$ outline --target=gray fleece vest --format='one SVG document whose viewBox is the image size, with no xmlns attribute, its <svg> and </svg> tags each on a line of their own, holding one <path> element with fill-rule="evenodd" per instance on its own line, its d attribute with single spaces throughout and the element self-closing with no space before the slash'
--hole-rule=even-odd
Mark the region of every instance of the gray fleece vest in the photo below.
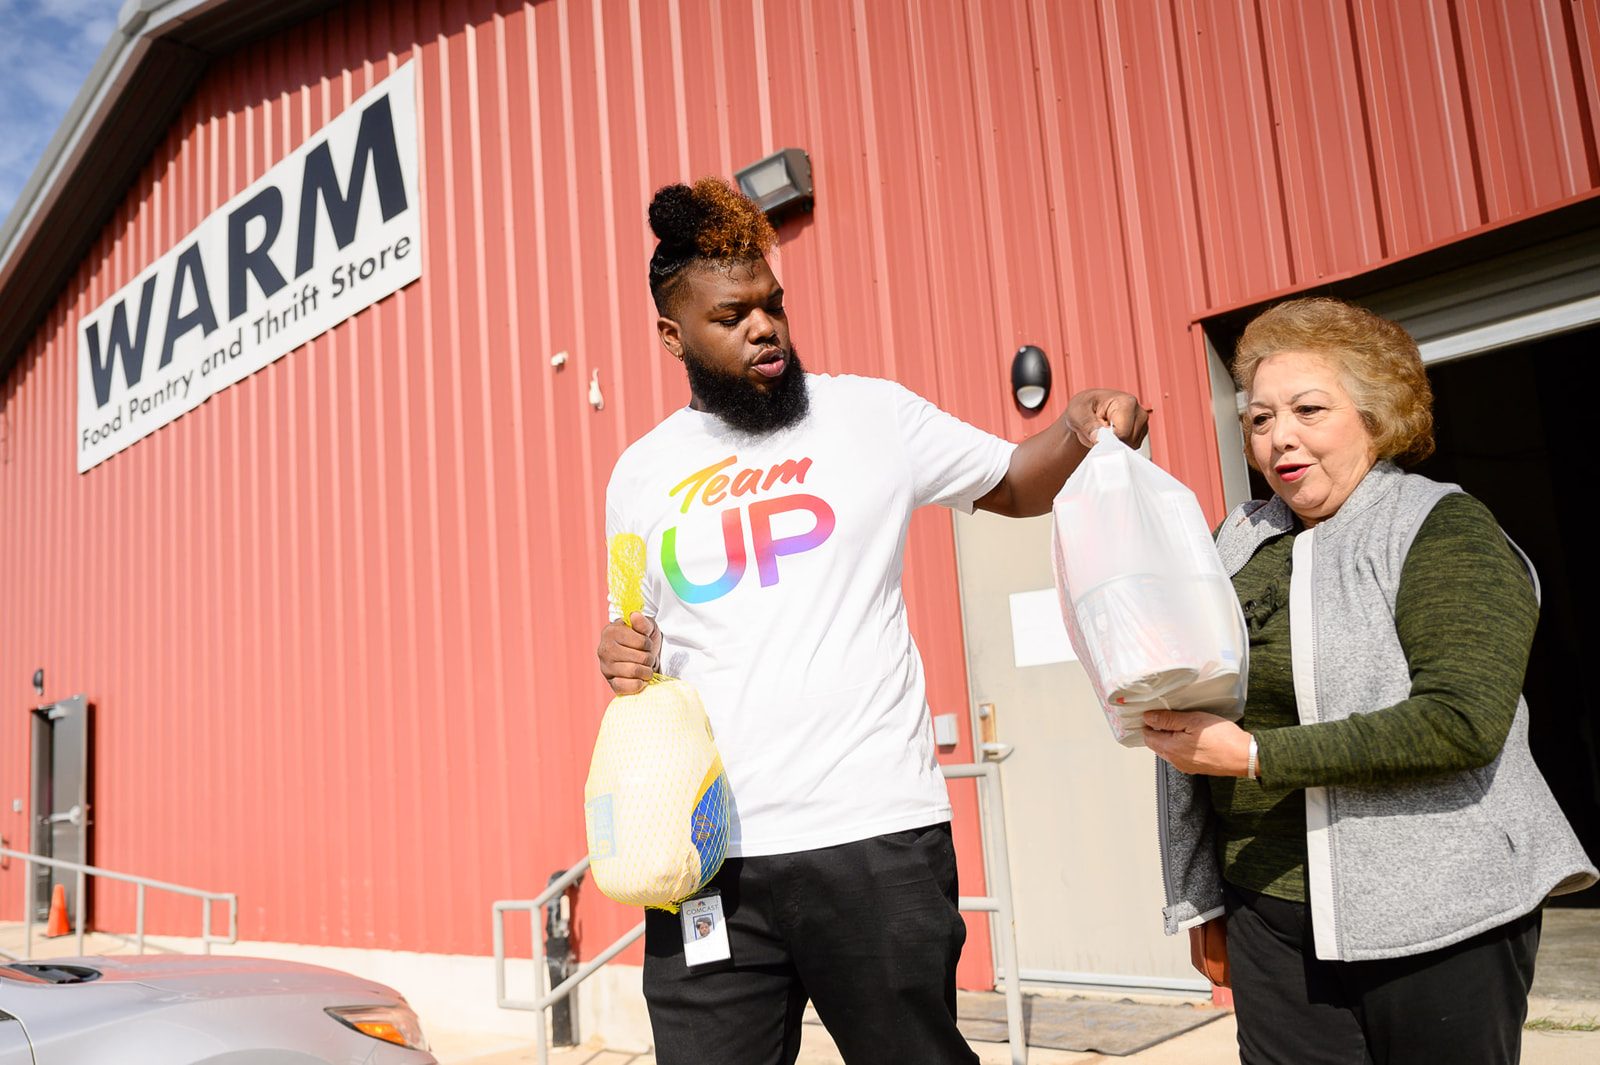
<svg viewBox="0 0 1600 1065">
<path fill-rule="evenodd" d="M 1530 912 L 1548 895 L 1581 890 L 1597 877 L 1529 754 L 1527 706 L 1521 698 L 1501 753 L 1486 767 L 1391 785 L 1306 788 L 1308 879 L 1316 951 L 1318 958 L 1351 961 L 1411 955 L 1446 946 Z M 1395 705 L 1410 694 L 1410 672 L 1392 619 L 1404 561 L 1418 529 L 1441 497 L 1461 489 L 1407 473 L 1386 462 L 1376 465 L 1333 517 L 1295 536 L 1290 595 L 1291 655 L 1300 723 L 1337 720 Z M 1167 929 L 1170 933 L 1220 912 L 1220 886 L 1205 783 L 1162 764 L 1163 861 L 1168 883 Z M 1218 550 L 1230 575 L 1238 572 L 1263 542 L 1293 529 L 1293 515 L 1281 499 L 1246 505 L 1231 514 L 1218 533 Z"/>
</svg>

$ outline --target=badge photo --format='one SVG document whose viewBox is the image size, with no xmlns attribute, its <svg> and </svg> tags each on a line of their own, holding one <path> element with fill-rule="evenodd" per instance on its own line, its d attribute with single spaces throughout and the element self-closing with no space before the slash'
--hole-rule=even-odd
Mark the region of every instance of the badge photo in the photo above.
<svg viewBox="0 0 1600 1065">
<path fill-rule="evenodd" d="M 683 937 L 685 962 L 689 967 L 727 959 L 732 956 L 721 903 L 720 892 L 709 892 L 684 901 L 680 910 L 680 920 Z"/>
</svg>

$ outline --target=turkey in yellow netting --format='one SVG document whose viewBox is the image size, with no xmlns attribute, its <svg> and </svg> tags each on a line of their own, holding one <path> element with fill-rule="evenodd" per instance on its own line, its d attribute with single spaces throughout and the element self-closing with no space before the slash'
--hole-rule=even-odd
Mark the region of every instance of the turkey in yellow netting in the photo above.
<svg viewBox="0 0 1600 1065">
<path fill-rule="evenodd" d="M 585 819 L 592 874 L 599 891 L 620 903 L 676 910 L 678 903 L 700 890 L 719 870 L 727 849 L 730 814 L 728 786 L 702 701 L 692 685 L 657 674 L 640 693 L 616 696 L 605 711 L 585 787 Z M 646 547 L 639 536 L 623 533 L 611 537 L 609 575 L 611 597 L 624 621 L 641 610 Z"/>
</svg>

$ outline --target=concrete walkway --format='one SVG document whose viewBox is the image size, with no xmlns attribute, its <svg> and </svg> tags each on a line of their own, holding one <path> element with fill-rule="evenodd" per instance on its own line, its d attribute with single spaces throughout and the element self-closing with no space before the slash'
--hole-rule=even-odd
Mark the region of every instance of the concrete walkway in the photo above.
<svg viewBox="0 0 1600 1065">
<path fill-rule="evenodd" d="M 1064 1065 L 1068 1063 L 1124 1061 L 1144 1065 L 1205 1065 L 1237 1062 L 1236 1035 L 1231 1011 L 1225 1011 L 1221 1018 L 1139 1053 L 1126 1057 L 1030 1048 L 1027 1059 L 1030 1065 Z M 487 1040 L 451 1033 L 440 1033 L 433 1037 L 435 1054 L 443 1065 L 532 1065 L 537 1061 L 533 1044 Z M 552 1052 L 549 1058 L 551 1065 L 655 1065 L 654 1055 L 609 1051 L 596 1046 Z M 843 1060 L 822 1025 L 808 1015 L 797 1065 L 843 1065 Z M 972 1046 L 983 1065 L 1011 1065 L 1009 1044 L 973 1042 Z"/>
<path fill-rule="evenodd" d="M 1600 909 L 1548 908 L 1545 913 L 1541 945 L 1522 1054 L 1523 1065 L 1592 1065 L 1600 1061 Z M 1134 1055 L 1118 1058 L 1099 1054 L 1030 1049 L 1026 1060 L 1032 1065 L 1122 1061 L 1142 1065 L 1236 1065 L 1238 1058 L 1235 1023 L 1231 1011 L 1217 1020 Z M 533 1044 L 499 1037 L 441 1031 L 432 1033 L 435 1053 L 443 1065 L 533 1065 L 537 1060 Z M 654 1055 L 611 1051 L 598 1044 L 551 1053 L 551 1065 L 655 1065 Z M 798 1065 L 844 1065 L 827 1032 L 809 1016 Z M 1010 1046 L 1003 1043 L 972 1043 L 983 1065 L 1010 1065 Z M 1182 1000 L 1145 998 L 1140 1001 L 1177 1003 Z"/>
<path fill-rule="evenodd" d="M 1546 913 L 1539 962 L 1524 1040 L 1523 1065 L 1592 1065 L 1600 1060 L 1600 910 L 1549 909 Z M 1231 1011 L 1225 1011 L 1223 1017 L 1134 1055 L 1119 1058 L 1093 1053 L 1030 1049 L 1027 1060 L 1032 1065 L 1122 1061 L 1142 1065 L 1233 1065 L 1237 1062 L 1236 1029 Z M 496 1035 L 433 1029 L 428 1032 L 440 1065 L 533 1065 L 538 1060 L 532 1042 Z M 597 1041 L 584 1047 L 551 1052 L 551 1065 L 656 1065 L 653 1054 L 610 1051 Z M 844 1065 L 825 1029 L 809 1016 L 797 1065 Z M 92 932 L 85 937 L 84 954 L 132 954 L 132 944 L 122 938 Z M 75 936 L 41 939 L 36 928 L 35 957 L 58 957 L 78 954 Z M 983 1065 L 1010 1065 L 1010 1046 L 1003 1043 L 972 1043 Z M 23 952 L 22 924 L 0 922 L 0 951 L 17 956 Z M 1192 1008 L 1199 1001 L 1143 998 L 1144 1002 L 1174 1003 L 1174 1008 Z M 1113 1000 L 1124 996 L 1104 995 Z"/>
<path fill-rule="evenodd" d="M 1029 1065 L 1055 1065 L 1126 1062 L 1136 1065 L 1237 1065 L 1236 1027 L 1231 1011 L 1220 1019 L 1133 1055 L 1121 1057 L 1030 1048 L 1027 1058 Z M 442 1065 L 535 1065 L 537 1058 L 532 1043 L 439 1032 L 433 1036 L 434 1050 Z M 1523 1065 L 1593 1065 L 1600 1060 L 1600 1031 L 1528 1030 L 1524 1032 Z M 598 1045 L 550 1053 L 550 1065 L 655 1065 L 654 1055 L 607 1051 Z M 1541 999 L 1530 1001 L 1530 1022 L 1542 1019 L 1593 1024 L 1600 1023 L 1600 1001 L 1582 1002 Z M 843 1061 L 820 1023 L 806 1023 L 799 1065 L 843 1065 Z M 972 1043 L 983 1065 L 1009 1065 L 1011 1060 L 1008 1044 Z"/>
</svg>

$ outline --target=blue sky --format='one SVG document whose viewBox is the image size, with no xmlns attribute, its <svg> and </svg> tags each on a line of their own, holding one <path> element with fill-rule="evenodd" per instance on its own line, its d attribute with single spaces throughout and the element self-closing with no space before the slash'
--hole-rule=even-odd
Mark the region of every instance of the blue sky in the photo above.
<svg viewBox="0 0 1600 1065">
<path fill-rule="evenodd" d="M 117 14 L 125 0 L 0 0 L 0 220 L 8 214 L 117 24 Z"/>
</svg>

